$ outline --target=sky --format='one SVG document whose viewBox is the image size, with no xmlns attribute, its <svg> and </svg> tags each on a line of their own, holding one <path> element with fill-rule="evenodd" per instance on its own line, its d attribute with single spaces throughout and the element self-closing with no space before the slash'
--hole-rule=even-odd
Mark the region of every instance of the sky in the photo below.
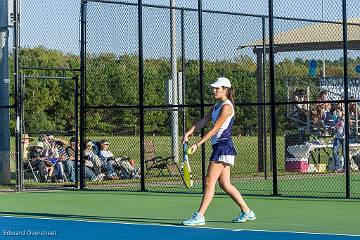
<svg viewBox="0 0 360 240">
<path fill-rule="evenodd" d="M 79 41 L 80 17 L 80 0 L 21 0 L 21 47 L 33 47 L 41 45 L 53 49 L 57 49 L 68 53 L 79 54 L 80 45 Z M 89 2 L 88 6 L 87 27 L 87 49 L 88 53 L 98 54 L 104 52 L 112 52 L 120 55 L 125 53 L 130 54 L 137 54 L 138 50 L 137 29 L 137 7 L 120 5 Z M 241 55 L 253 56 L 251 49 L 236 50 L 238 46 L 262 38 L 261 18 L 253 17 L 224 15 L 205 12 L 203 16 L 204 54 L 205 59 L 233 59 Z M 157 57 L 168 58 L 170 54 L 170 17 L 169 10 L 144 7 L 143 11 L 144 35 L 144 57 Z M 342 19 L 341 0 L 274 0 L 274 16 L 298 18 L 321 19 L 334 21 Z M 203 0 L 203 10 L 209 10 L 239 12 L 247 14 L 267 15 L 268 0 Z M 197 12 L 187 11 L 185 15 L 185 45 L 187 58 L 198 58 L 198 35 Z M 294 28 L 304 26 L 310 23 L 281 20 L 275 20 L 275 33 L 281 32 Z M 348 18 L 359 17 L 360 5 L 357 0 L 348 0 Z M 177 0 L 176 5 L 180 7 L 197 8 L 197 0 Z M 290 53 L 289 57 L 319 58 L 324 55 L 318 53 Z M 180 14 L 177 10 L 177 53 L 180 57 Z M 143 0 L 143 4 L 169 5 L 169 0 Z M 341 51 L 326 52 L 329 58 L 337 58 L 341 56 Z M 131 3 L 137 3 L 137 0 L 122 0 Z M 288 55 L 283 54 L 282 58 Z"/>
</svg>

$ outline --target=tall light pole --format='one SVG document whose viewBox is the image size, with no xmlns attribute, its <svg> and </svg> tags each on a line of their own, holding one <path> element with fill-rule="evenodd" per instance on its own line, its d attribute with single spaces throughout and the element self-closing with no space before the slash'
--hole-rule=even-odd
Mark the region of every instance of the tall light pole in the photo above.
<svg viewBox="0 0 360 240">
<path fill-rule="evenodd" d="M 176 10 L 172 8 L 176 6 L 175 0 L 170 0 L 170 28 L 171 50 L 171 83 L 169 89 L 169 93 L 173 93 L 168 97 L 172 99 L 172 105 L 178 105 L 178 78 L 177 73 L 176 42 Z M 178 162 L 178 157 L 179 153 L 178 146 L 178 108 L 172 108 L 171 116 L 172 134 L 172 154 L 175 158 L 174 157 L 175 162 Z"/>
<path fill-rule="evenodd" d="M 10 137 L 9 120 L 10 122 L 9 113 L 9 108 L 5 107 L 9 105 L 9 77 L 8 54 L 8 15 L 8 0 L 0 0 L 0 185 L 9 184 L 11 178 L 10 169 Z"/>
</svg>

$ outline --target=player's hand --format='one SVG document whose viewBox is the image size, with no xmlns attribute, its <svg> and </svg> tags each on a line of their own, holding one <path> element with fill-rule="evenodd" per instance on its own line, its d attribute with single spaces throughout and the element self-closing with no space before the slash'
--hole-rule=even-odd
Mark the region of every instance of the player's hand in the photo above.
<svg viewBox="0 0 360 240">
<path fill-rule="evenodd" d="M 183 136 L 182 143 L 183 144 L 184 144 L 189 141 L 189 139 L 187 135 L 186 134 Z"/>
<path fill-rule="evenodd" d="M 189 149 L 188 151 L 190 155 L 191 154 L 195 153 L 198 149 L 198 145 L 197 144 L 193 144 Z"/>
</svg>

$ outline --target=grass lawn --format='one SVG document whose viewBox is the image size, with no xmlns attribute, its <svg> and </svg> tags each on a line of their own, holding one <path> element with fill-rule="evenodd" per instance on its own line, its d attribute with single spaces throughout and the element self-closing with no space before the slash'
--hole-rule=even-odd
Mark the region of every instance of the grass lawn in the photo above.
<svg viewBox="0 0 360 240">
<path fill-rule="evenodd" d="M 310 196 L 341 197 L 345 197 L 345 175 L 342 173 L 311 174 L 289 173 L 284 171 L 284 137 L 277 137 L 278 171 L 279 175 L 278 180 L 278 188 L 280 194 L 290 196 Z M 253 194 L 268 195 L 272 194 L 272 176 L 270 171 L 269 156 L 269 146 L 267 156 L 267 176 L 263 173 L 257 173 L 258 160 L 257 143 L 257 137 L 251 136 L 233 137 L 238 154 L 235 165 L 232 169 L 232 178 L 235 185 L 245 194 Z M 189 190 L 184 189 L 180 177 L 157 177 L 158 171 L 151 171 L 146 177 L 146 188 L 151 191 L 180 192 L 191 192 L 198 193 L 202 191 L 201 182 L 201 152 L 199 151 L 190 157 L 190 161 L 196 186 Z M 131 136 L 109 136 L 105 138 L 110 142 L 110 150 L 117 156 L 127 156 L 135 160 L 138 166 L 140 162 L 139 137 Z M 138 191 L 140 188 L 140 181 L 136 180 L 126 181 L 122 180 L 117 182 L 105 181 L 97 183 L 87 183 L 88 188 L 105 189 L 112 189 L 133 190 Z M 167 136 L 156 136 L 154 139 L 152 136 L 147 138 L 153 138 L 156 148 L 156 155 L 165 157 L 171 155 L 171 138 Z M 360 176 L 358 172 L 352 172 L 351 177 L 351 191 L 354 197 L 360 195 Z M 208 159 L 211 153 L 211 147 L 208 143 L 206 146 L 206 159 Z M 30 183 L 29 187 L 49 186 L 48 184 Z M 88 136 L 89 139 L 99 140 L 105 137 L 93 136 Z M 14 138 L 11 139 L 12 152 L 11 156 L 14 156 Z M 11 169 L 14 174 L 15 171 L 15 161 L 12 159 Z M 325 154 L 321 153 L 322 162 L 326 162 L 327 158 Z M 182 147 L 179 143 L 180 155 L 180 162 L 182 154 Z M 51 184 L 55 187 L 61 186 L 61 184 Z M 222 191 L 218 188 L 218 192 Z"/>
</svg>

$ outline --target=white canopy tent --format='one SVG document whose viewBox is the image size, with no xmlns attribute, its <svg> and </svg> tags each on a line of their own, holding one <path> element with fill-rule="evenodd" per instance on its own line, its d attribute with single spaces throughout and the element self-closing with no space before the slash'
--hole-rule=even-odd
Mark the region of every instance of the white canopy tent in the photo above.
<svg viewBox="0 0 360 240">
<path fill-rule="evenodd" d="M 332 50 L 337 49 L 343 49 L 343 43 L 342 22 L 321 22 L 319 23 L 312 23 L 303 27 L 279 33 L 274 35 L 274 48 L 275 52 L 304 51 Z M 360 18 L 353 18 L 348 20 L 348 50 L 360 50 Z M 264 42 L 263 39 L 256 40 L 244 45 L 239 46 L 239 49 L 250 47 L 254 47 L 254 52 L 261 51 L 263 47 L 263 41 L 267 47 L 269 41 L 267 37 Z"/>
<path fill-rule="evenodd" d="M 341 20 L 337 22 L 312 22 L 303 27 L 292 29 L 288 31 L 278 33 L 274 35 L 274 53 L 287 52 L 312 51 L 335 50 L 343 49 L 343 25 Z M 244 45 L 239 46 L 238 50 L 251 47 L 253 48 L 253 52 L 257 55 L 257 67 L 256 72 L 258 95 L 258 102 L 260 103 L 264 102 L 265 98 L 266 83 L 265 78 L 265 55 L 268 51 L 269 45 L 269 38 L 263 38 L 248 43 Z M 266 151 L 266 127 L 265 123 L 266 119 L 265 113 L 266 113 L 264 105 L 258 105 L 258 171 L 261 172 L 266 168 L 266 157 L 264 153 Z M 348 34 L 347 38 L 348 50 L 360 50 L 360 18 L 353 18 L 348 20 Z M 262 36 L 266 36 L 264 32 Z"/>
</svg>

